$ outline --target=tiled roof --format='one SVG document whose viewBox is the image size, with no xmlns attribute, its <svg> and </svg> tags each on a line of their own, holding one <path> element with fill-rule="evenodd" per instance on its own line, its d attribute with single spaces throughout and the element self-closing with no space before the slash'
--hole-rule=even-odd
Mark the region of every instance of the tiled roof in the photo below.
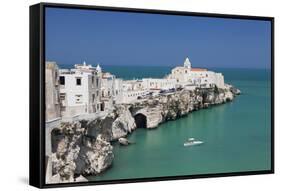
<svg viewBox="0 0 281 191">
<path fill-rule="evenodd" d="M 207 71 L 207 69 L 203 68 L 191 68 L 191 71 Z"/>
</svg>

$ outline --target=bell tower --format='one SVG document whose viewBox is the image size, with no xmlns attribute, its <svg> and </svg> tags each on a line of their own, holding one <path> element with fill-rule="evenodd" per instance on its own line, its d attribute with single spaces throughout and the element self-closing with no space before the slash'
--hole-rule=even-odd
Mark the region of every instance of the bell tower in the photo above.
<svg viewBox="0 0 281 191">
<path fill-rule="evenodd" d="M 191 62 L 190 62 L 188 57 L 187 56 L 184 63 L 184 67 L 189 68 L 187 69 L 191 69 Z"/>
<path fill-rule="evenodd" d="M 96 68 L 96 69 L 98 72 L 99 73 L 103 72 L 102 71 L 102 70 L 99 64 L 98 64 Z"/>
</svg>

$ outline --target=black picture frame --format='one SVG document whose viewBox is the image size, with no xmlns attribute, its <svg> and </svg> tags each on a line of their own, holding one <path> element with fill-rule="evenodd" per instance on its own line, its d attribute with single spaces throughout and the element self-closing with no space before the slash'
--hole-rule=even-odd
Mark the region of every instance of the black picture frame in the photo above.
<svg viewBox="0 0 281 191">
<path fill-rule="evenodd" d="M 139 182 L 158 181 L 184 179 L 219 177 L 236 176 L 248 175 L 269 174 L 274 173 L 274 17 L 266 17 L 242 15 L 221 14 L 207 13 L 201 13 L 177 11 L 159 10 L 112 7 L 67 4 L 45 3 L 40 3 L 35 5 L 30 6 L 30 80 L 29 85 L 30 83 L 30 110 L 29 114 L 30 118 L 29 141 L 29 184 L 39 188 L 65 187 L 70 186 L 80 186 L 105 184 L 126 183 Z M 262 171 L 252 171 L 227 173 L 205 174 L 181 176 L 170 176 L 158 178 L 126 179 L 109 181 L 105 181 L 78 183 L 71 183 L 49 184 L 45 184 L 45 168 L 46 164 L 45 153 L 45 133 L 44 129 L 45 125 L 45 8 L 47 7 L 78 9 L 92 10 L 113 11 L 122 12 L 145 13 L 156 14 L 189 16 L 208 17 L 220 18 L 237 19 L 259 20 L 270 21 L 271 23 L 271 169 Z"/>
</svg>

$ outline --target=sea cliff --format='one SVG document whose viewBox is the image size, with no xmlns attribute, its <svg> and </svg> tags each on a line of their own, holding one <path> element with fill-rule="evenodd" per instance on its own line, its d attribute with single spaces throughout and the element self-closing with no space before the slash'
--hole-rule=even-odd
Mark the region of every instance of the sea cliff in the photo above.
<svg viewBox="0 0 281 191">
<path fill-rule="evenodd" d="M 65 122 L 61 124 L 57 132 L 53 135 L 52 139 L 57 143 L 53 145 L 55 152 L 50 156 L 51 160 L 48 160 L 47 171 L 47 182 L 51 183 L 81 181 L 87 181 L 84 177 L 90 175 L 97 175 L 112 166 L 114 158 L 112 142 L 131 133 L 137 128 L 155 128 L 161 123 L 171 120 L 175 120 L 180 117 L 187 115 L 191 112 L 201 109 L 207 108 L 213 105 L 222 104 L 233 100 L 236 95 L 240 94 L 239 90 L 230 85 L 226 85 L 224 89 L 220 89 L 216 87 L 210 88 L 197 88 L 194 90 L 182 90 L 170 93 L 162 94 L 156 96 L 138 100 L 135 103 L 115 105 L 113 110 L 102 117 L 72 122 Z"/>
</svg>

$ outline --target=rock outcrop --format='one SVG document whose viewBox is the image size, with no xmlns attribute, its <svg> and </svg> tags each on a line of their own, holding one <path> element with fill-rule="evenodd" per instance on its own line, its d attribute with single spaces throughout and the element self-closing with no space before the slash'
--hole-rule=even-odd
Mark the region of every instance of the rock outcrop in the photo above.
<svg viewBox="0 0 281 191">
<path fill-rule="evenodd" d="M 105 139 L 103 134 L 98 134 L 96 138 L 89 137 L 86 132 L 87 132 L 87 125 L 86 127 L 83 120 L 82 122 L 62 123 L 60 127 L 60 137 L 62 137 L 58 144 L 54 146 L 57 147 L 56 152 L 51 155 L 48 161 L 47 169 L 46 183 L 60 183 L 67 182 L 84 181 L 87 180 L 80 175 L 94 175 L 99 173 L 103 171 L 107 168 L 111 166 L 114 156 L 113 152 L 113 148 L 109 142 Z"/>
<path fill-rule="evenodd" d="M 234 87 L 228 85 L 225 89 L 220 89 L 216 87 L 210 88 L 198 88 L 192 91 L 188 90 L 184 90 L 175 92 L 170 94 L 165 94 L 154 97 L 152 99 L 140 100 L 134 103 L 130 104 L 130 109 L 132 112 L 133 117 L 138 114 L 141 114 L 146 117 L 147 124 L 147 128 L 156 128 L 159 124 L 169 120 L 174 120 L 178 118 L 188 114 L 188 113 L 198 109 L 207 108 L 212 105 L 221 104 L 233 100 L 235 96 L 241 92 L 237 89 L 232 88 Z"/>
<path fill-rule="evenodd" d="M 121 144 L 119 145 L 129 146 L 127 145 L 132 144 L 132 142 L 131 142 L 127 139 L 122 137 L 118 139 L 118 142 Z"/>
<path fill-rule="evenodd" d="M 126 135 L 129 133 L 131 133 L 136 127 L 135 121 L 131 114 L 130 110 L 129 112 L 129 107 L 125 105 L 119 105 L 115 107 L 115 115 L 117 116 L 112 125 L 112 140 L 117 140 L 117 139 Z"/>
<path fill-rule="evenodd" d="M 95 175 L 100 173 L 110 167 L 113 161 L 114 156 L 113 151 L 113 147 L 110 142 L 125 136 L 136 128 L 135 122 L 129 110 L 128 106 L 121 105 L 116 107 L 112 113 L 109 113 L 104 117 L 93 120 L 84 120 L 73 122 L 62 123 L 57 131 L 59 132 L 53 138 L 54 140 L 60 139 L 56 145 L 54 145 L 56 152 L 49 156 L 48 169 L 46 180 L 49 183 L 73 182 L 78 181 L 84 181 L 85 179 L 79 175 L 87 176 L 88 175 Z"/>
</svg>

